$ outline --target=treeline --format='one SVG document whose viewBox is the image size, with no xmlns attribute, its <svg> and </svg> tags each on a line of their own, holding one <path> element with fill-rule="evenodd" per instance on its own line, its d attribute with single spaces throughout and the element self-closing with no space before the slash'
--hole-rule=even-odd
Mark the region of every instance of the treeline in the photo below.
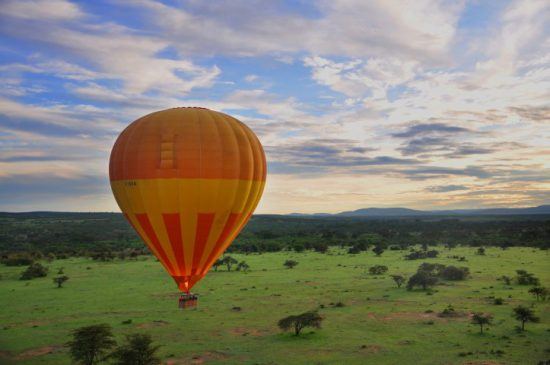
<svg viewBox="0 0 550 365">
<path fill-rule="evenodd" d="M 302 217 L 267 215 L 254 216 L 230 248 L 229 252 L 271 252 L 283 250 L 313 250 L 324 253 L 330 246 L 347 247 L 350 253 L 358 253 L 373 247 L 381 249 L 406 249 L 419 245 L 425 246 L 444 245 L 450 247 L 461 245 L 478 247 L 496 246 L 504 248 L 515 246 L 525 246 L 546 249 L 550 246 L 550 216 L 440 217 L 377 218 L 333 217 Z M 0 254 L 19 252 L 37 252 L 44 255 L 51 254 L 58 256 L 100 256 L 107 251 L 109 257 L 97 257 L 103 259 L 144 247 L 139 238 L 120 213 L 64 213 L 36 212 L 32 213 L 0 213 Z"/>
</svg>

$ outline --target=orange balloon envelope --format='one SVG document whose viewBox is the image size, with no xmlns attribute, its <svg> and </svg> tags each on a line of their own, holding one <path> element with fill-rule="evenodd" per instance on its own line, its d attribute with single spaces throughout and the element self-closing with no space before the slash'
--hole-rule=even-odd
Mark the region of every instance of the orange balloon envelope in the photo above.
<svg viewBox="0 0 550 365">
<path fill-rule="evenodd" d="M 222 113 L 202 108 L 175 108 L 149 114 L 131 123 L 118 137 L 111 152 L 109 171 L 112 191 L 119 206 L 127 219 L 178 285 L 179 289 L 186 292 L 206 274 L 212 265 L 227 248 L 246 224 L 261 198 L 266 178 L 266 161 L 262 146 L 255 134 L 243 123 L 232 117 Z"/>
</svg>

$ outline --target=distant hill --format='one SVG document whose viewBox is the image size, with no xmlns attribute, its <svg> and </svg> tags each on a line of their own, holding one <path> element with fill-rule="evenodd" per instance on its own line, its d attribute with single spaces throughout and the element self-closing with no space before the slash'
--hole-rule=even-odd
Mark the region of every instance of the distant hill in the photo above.
<svg viewBox="0 0 550 365">
<path fill-rule="evenodd" d="M 346 211 L 335 214 L 320 213 L 312 214 L 301 214 L 295 213 L 290 215 L 297 216 L 319 216 L 364 217 L 397 217 L 420 216 L 433 216 L 456 215 L 532 215 L 537 214 L 550 215 L 550 205 L 541 205 L 543 206 L 524 208 L 499 208 L 477 209 L 436 210 L 431 210 L 427 211 L 396 207 L 397 208 L 365 208 L 352 211 Z"/>
</svg>

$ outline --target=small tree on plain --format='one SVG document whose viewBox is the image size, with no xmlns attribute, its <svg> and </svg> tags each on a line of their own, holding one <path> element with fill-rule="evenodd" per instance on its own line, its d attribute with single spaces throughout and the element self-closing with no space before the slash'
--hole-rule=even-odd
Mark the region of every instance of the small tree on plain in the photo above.
<svg viewBox="0 0 550 365">
<path fill-rule="evenodd" d="M 70 279 L 69 278 L 68 276 L 62 275 L 64 276 L 60 276 L 53 278 L 53 282 L 57 284 L 57 288 L 62 288 L 63 283 Z"/>
<path fill-rule="evenodd" d="M 406 278 L 404 276 L 400 275 L 391 275 L 392 278 L 398 287 L 399 288 L 401 287 L 404 282 L 405 284 Z"/>
<path fill-rule="evenodd" d="M 421 286 L 424 291 L 429 287 L 435 285 L 438 279 L 428 272 L 420 270 L 410 277 L 407 283 L 407 289 L 412 290 L 416 286 Z"/>
<path fill-rule="evenodd" d="M 375 265 L 369 268 L 369 273 L 373 275 L 381 275 L 388 271 L 388 267 L 384 265 Z"/>
<path fill-rule="evenodd" d="M 476 324 L 480 326 L 480 333 L 483 334 L 483 326 L 491 324 L 492 320 L 492 316 L 489 314 L 479 313 L 475 313 L 474 315 L 473 313 L 471 324 Z"/>
<path fill-rule="evenodd" d="M 34 278 L 43 277 L 47 276 L 48 270 L 48 268 L 44 266 L 37 262 L 35 262 L 28 266 L 27 269 L 23 272 L 21 273 L 20 280 L 30 280 Z"/>
<path fill-rule="evenodd" d="M 135 334 L 127 336 L 127 343 L 119 347 L 113 352 L 111 356 L 114 360 L 114 365 L 158 365 L 162 362 L 155 355 L 160 346 L 153 346 L 151 336 L 147 334 Z"/>
<path fill-rule="evenodd" d="M 231 269 L 233 265 L 238 263 L 238 261 L 234 258 L 230 256 L 225 256 L 222 260 L 223 264 L 225 264 L 228 272 L 232 270 Z"/>
<path fill-rule="evenodd" d="M 543 300 L 544 301 L 548 295 L 548 291 L 546 288 L 536 286 L 538 287 L 532 287 L 528 292 L 535 296 L 537 301 L 539 300 Z"/>
<path fill-rule="evenodd" d="M 320 316 L 317 311 L 310 311 L 298 315 L 294 315 L 286 317 L 278 321 L 278 326 L 281 330 L 286 331 L 293 330 L 295 335 L 299 336 L 303 328 L 307 327 L 320 328 L 323 317 Z"/>
<path fill-rule="evenodd" d="M 116 341 L 113 338 L 111 327 L 107 324 L 100 324 L 79 328 L 73 331 L 73 340 L 67 343 L 72 358 L 76 363 L 84 365 L 94 365 L 105 359 L 107 352 L 116 345 Z"/>
<path fill-rule="evenodd" d="M 513 317 L 517 320 L 521 322 L 521 330 L 524 331 L 525 323 L 530 322 L 536 323 L 540 321 L 541 320 L 537 317 L 536 317 L 532 309 L 520 305 L 520 306 L 515 307 L 513 310 Z"/>
<path fill-rule="evenodd" d="M 237 271 L 242 271 L 246 272 L 248 271 L 250 267 L 245 261 L 240 261 L 236 268 Z"/>
<path fill-rule="evenodd" d="M 373 249 L 372 251 L 374 252 L 376 256 L 381 256 L 381 255 L 385 250 L 383 246 L 381 245 L 376 245 Z"/>
<path fill-rule="evenodd" d="M 477 255 L 485 255 L 486 251 L 484 247 L 479 247 L 476 252 Z"/>
<path fill-rule="evenodd" d="M 291 269 L 298 265 L 298 262 L 294 260 L 287 260 L 284 262 L 284 266 L 290 269 Z"/>
</svg>

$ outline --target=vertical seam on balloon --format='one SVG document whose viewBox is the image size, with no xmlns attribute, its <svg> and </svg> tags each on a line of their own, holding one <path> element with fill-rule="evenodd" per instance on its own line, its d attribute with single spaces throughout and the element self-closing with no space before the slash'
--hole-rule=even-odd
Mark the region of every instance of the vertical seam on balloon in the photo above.
<svg viewBox="0 0 550 365">
<path fill-rule="evenodd" d="M 194 243 L 195 247 L 195 251 L 193 256 L 193 260 L 192 275 L 198 275 L 201 271 L 199 265 L 207 242 L 210 234 L 215 215 L 214 213 L 198 213 L 196 229 L 195 241 Z"/>
</svg>

